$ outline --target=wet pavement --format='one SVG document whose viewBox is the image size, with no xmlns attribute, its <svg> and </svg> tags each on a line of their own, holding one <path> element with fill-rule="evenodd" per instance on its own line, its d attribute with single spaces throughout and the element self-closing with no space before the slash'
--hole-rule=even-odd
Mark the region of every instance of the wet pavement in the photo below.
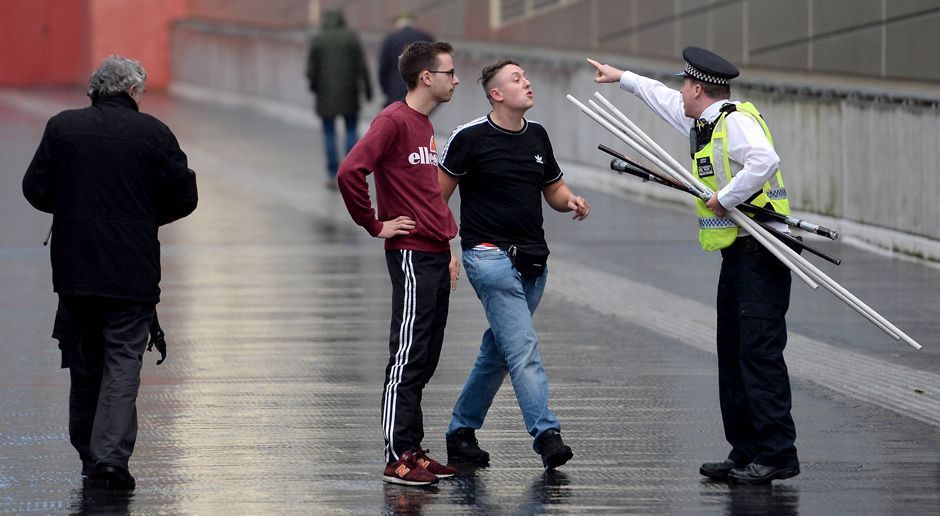
<svg viewBox="0 0 940 516">
<path fill-rule="evenodd" d="M 319 134 L 238 108 L 210 106 L 147 95 L 143 108 L 170 124 L 199 175 L 200 205 L 193 216 L 162 230 L 163 296 L 158 308 L 170 345 L 168 361 L 159 367 L 146 355 L 139 401 L 140 437 L 130 465 L 140 487 L 124 497 L 82 488 L 79 459 L 67 439 L 67 372 L 58 369 L 58 351 L 49 336 L 56 301 L 51 289 L 48 250 L 41 245 L 51 217 L 32 210 L 20 194 L 20 181 L 50 113 L 86 104 L 78 93 L 0 91 L 0 343 L 0 513 L 215 513 L 492 514 L 591 513 L 786 514 L 882 513 L 937 514 L 940 508 L 940 269 L 884 257 L 841 244 L 819 244 L 845 260 L 842 267 L 821 267 L 926 347 L 919 353 L 887 337 L 826 292 L 813 292 L 795 279 L 788 351 L 802 475 L 769 487 L 734 487 L 700 478 L 698 464 L 726 454 L 718 410 L 713 305 L 719 258 L 697 250 L 692 215 L 578 186 L 593 204 L 592 217 L 578 225 L 563 214 L 545 213 L 551 250 L 549 287 L 535 318 L 551 389 L 551 403 L 575 459 L 552 475 L 544 474 L 507 381 L 477 437 L 493 458 L 490 468 L 470 469 L 430 490 L 384 485 L 379 403 L 387 349 L 390 292 L 381 244 L 351 222 L 336 191 L 324 188 Z M 442 363 L 424 396 L 426 446 L 434 457 L 445 457 L 443 430 L 486 327 L 481 306 L 464 279 L 452 299 Z M 582 186 L 591 180 L 571 170 L 568 182 Z"/>
</svg>

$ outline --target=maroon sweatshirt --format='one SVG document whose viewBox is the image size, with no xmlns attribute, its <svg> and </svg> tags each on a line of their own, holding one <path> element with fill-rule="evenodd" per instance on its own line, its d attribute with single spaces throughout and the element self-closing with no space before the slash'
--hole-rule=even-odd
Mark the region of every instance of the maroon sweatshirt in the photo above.
<svg viewBox="0 0 940 516">
<path fill-rule="evenodd" d="M 369 129 L 348 154 L 339 167 L 337 179 L 339 188 L 350 215 L 374 237 L 382 230 L 382 222 L 404 215 L 414 220 L 417 226 L 407 235 L 386 239 L 385 249 L 404 249 L 429 252 L 449 251 L 449 241 L 456 236 L 458 228 L 455 220 L 443 197 L 438 181 L 437 153 L 432 124 L 427 116 L 398 101 L 385 108 L 373 121 Z M 378 206 L 378 217 L 373 209 L 366 176 L 373 172 Z"/>
</svg>

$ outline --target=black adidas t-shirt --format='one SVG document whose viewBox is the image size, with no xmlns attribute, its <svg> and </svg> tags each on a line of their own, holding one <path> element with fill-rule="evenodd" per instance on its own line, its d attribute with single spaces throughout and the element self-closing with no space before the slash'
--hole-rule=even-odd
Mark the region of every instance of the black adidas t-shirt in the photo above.
<svg viewBox="0 0 940 516">
<path fill-rule="evenodd" d="M 559 180 L 563 175 L 555 159 L 547 132 L 540 124 L 526 120 L 521 131 L 511 131 L 498 127 L 487 115 L 458 127 L 453 133 L 441 153 L 439 164 L 445 172 L 459 179 L 460 199 L 460 232 L 462 248 L 467 249 L 486 242 L 505 248 L 511 245 L 534 248 L 547 248 L 544 237 L 542 209 L 542 191 L 544 187 Z"/>
</svg>

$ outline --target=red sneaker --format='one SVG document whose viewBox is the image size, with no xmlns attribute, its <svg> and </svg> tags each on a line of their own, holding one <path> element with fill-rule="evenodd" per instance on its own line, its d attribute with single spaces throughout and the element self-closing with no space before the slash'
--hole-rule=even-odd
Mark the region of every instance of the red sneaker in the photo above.
<svg viewBox="0 0 940 516">
<path fill-rule="evenodd" d="M 415 455 L 410 451 L 406 451 L 400 456 L 398 461 L 392 464 L 388 464 L 385 469 L 383 478 L 385 482 L 399 484 L 417 486 L 424 486 L 438 483 L 438 478 L 424 467 L 418 465 Z"/>
<path fill-rule="evenodd" d="M 431 458 L 427 454 L 428 450 L 419 449 L 415 454 L 416 463 L 422 468 L 433 474 L 438 478 L 449 478 L 455 476 L 457 470 L 451 466 L 443 465 Z"/>
</svg>

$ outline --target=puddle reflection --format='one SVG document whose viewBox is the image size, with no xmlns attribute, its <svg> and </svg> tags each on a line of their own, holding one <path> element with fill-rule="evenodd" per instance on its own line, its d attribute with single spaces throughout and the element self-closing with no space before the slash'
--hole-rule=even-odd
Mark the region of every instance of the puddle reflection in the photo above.
<svg viewBox="0 0 940 516">
<path fill-rule="evenodd" d="M 435 511 L 424 512 L 427 506 L 432 505 L 439 491 L 437 486 L 418 487 L 389 484 L 385 483 L 384 487 L 385 509 L 383 514 L 386 516 L 397 516 L 430 514 Z"/>
<path fill-rule="evenodd" d="M 569 478 L 563 471 L 554 470 L 545 472 L 534 480 L 529 488 L 526 502 L 520 509 L 521 514 L 543 514 L 557 508 L 567 502 L 571 496 L 571 491 L 568 487 L 571 483 Z"/>
<path fill-rule="evenodd" d="M 70 514 L 76 515 L 85 514 L 98 514 L 121 515 L 130 514 L 130 507 L 134 497 L 134 491 L 113 490 L 93 485 L 86 481 L 81 489 L 75 491 L 74 501 L 70 509 Z"/>
<path fill-rule="evenodd" d="M 452 490 L 451 495 L 455 504 L 459 506 L 475 507 L 480 509 L 484 509 L 488 507 L 488 493 L 484 476 L 478 473 L 485 471 L 487 467 L 458 462 L 449 462 L 449 465 L 457 469 L 457 474 L 454 478 L 447 481 Z"/>
<path fill-rule="evenodd" d="M 799 514 L 799 489 L 789 485 L 730 485 L 730 491 L 727 499 L 726 514 L 731 515 L 739 515 L 756 514 L 782 516 Z"/>
<path fill-rule="evenodd" d="M 451 511 L 459 511 L 463 508 L 470 508 L 474 514 L 541 514 L 557 511 L 560 506 L 568 503 L 572 493 L 570 488 L 571 482 L 568 476 L 560 471 L 545 472 L 536 476 L 527 490 L 507 500 L 504 493 L 490 494 L 486 482 L 486 468 L 468 465 L 449 463 L 459 471 L 454 478 L 444 480 L 437 486 L 426 488 L 419 488 L 389 484 L 384 485 L 385 503 L 384 515 L 413 515 L 441 513 L 446 506 Z"/>
</svg>

